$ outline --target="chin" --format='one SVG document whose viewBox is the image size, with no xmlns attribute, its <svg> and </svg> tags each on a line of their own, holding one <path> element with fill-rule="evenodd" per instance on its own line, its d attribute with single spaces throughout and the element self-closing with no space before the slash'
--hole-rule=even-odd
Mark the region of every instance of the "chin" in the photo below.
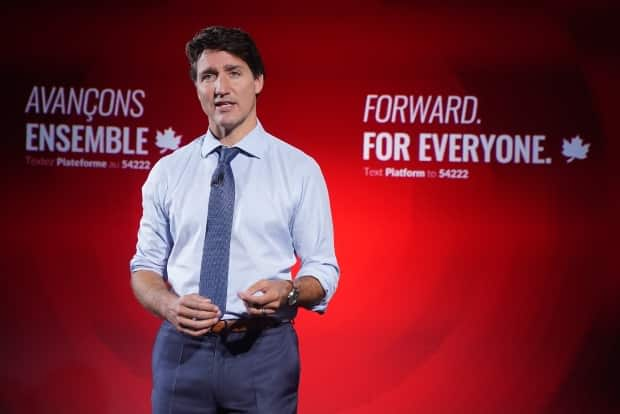
<svg viewBox="0 0 620 414">
<path fill-rule="evenodd" d="M 218 127 L 223 129 L 227 131 L 231 131 L 233 130 L 241 124 L 242 123 L 238 121 L 240 120 L 217 120 L 219 121 L 215 123 L 219 126 Z"/>
</svg>

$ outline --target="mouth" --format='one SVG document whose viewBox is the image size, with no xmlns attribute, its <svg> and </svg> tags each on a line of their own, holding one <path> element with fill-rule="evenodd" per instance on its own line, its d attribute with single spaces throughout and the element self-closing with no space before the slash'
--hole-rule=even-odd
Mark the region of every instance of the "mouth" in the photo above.
<svg viewBox="0 0 620 414">
<path fill-rule="evenodd" d="M 235 103 L 231 101 L 217 101 L 219 102 L 215 102 L 214 105 L 218 110 L 226 111 L 231 109 Z"/>
</svg>

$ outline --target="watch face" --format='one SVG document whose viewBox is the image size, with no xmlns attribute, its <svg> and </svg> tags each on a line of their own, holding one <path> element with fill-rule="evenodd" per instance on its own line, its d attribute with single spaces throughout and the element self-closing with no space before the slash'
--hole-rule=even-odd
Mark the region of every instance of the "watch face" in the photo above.
<svg viewBox="0 0 620 414">
<path fill-rule="evenodd" d="M 294 287 L 288 295 L 288 304 L 289 306 L 293 306 L 296 305 L 299 294 L 299 290 L 298 289 Z"/>
</svg>

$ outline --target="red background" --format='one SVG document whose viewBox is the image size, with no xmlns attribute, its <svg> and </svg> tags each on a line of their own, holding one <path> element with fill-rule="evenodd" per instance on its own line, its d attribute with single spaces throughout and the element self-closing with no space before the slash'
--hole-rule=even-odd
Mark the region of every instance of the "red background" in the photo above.
<svg viewBox="0 0 620 414">
<path fill-rule="evenodd" d="M 172 126 L 186 142 L 204 132 L 207 124 L 188 77 L 183 45 L 200 28 L 214 24 L 240 26 L 251 33 L 261 49 L 267 72 L 265 88 L 259 99 L 259 117 L 267 130 L 308 152 L 320 162 L 329 187 L 335 224 L 336 250 L 342 269 L 341 284 L 326 316 L 303 313 L 298 319 L 302 358 L 300 413 L 614 413 L 620 409 L 617 381 L 620 368 L 620 289 L 616 256 L 618 196 L 616 153 L 618 149 L 617 97 L 620 91 L 617 37 L 618 8 L 599 1 L 545 2 L 509 2 L 500 8 L 492 2 L 320 1 L 304 7 L 282 2 L 178 3 L 150 1 L 88 6 L 81 2 L 7 5 L 0 28 L 4 39 L 2 108 L 5 130 L 2 164 L 4 180 L 2 259 L 4 291 L 0 312 L 4 334 L 1 342 L 0 413 L 145 413 L 149 411 L 151 345 L 159 322 L 136 303 L 129 287 L 128 261 L 134 252 L 144 171 L 33 167 L 25 164 L 25 122 L 67 122 L 66 118 L 23 113 L 33 85 L 146 90 L 145 113 L 141 120 L 97 119 L 100 124 L 148 126 L 152 160 L 160 156 L 153 144 L 154 132 Z M 423 132 L 545 133 L 553 165 L 467 164 L 470 180 L 410 180 L 363 176 L 363 167 L 384 165 L 361 160 L 362 132 L 369 130 Z M 482 123 L 476 127 L 362 124 L 364 99 L 368 93 L 478 96 Z M 578 135 L 591 144 L 588 158 L 567 164 L 560 153 L 562 139 Z M 394 166 L 417 168 L 416 160 Z M 422 166 L 455 168 L 448 163 Z"/>
</svg>

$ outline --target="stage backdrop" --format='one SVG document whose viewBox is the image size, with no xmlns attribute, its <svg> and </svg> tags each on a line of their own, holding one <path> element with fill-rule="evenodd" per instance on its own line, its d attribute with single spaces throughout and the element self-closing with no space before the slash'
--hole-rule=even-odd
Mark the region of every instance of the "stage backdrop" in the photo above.
<svg viewBox="0 0 620 414">
<path fill-rule="evenodd" d="M 136 303 L 130 290 L 128 262 L 134 252 L 141 209 L 140 188 L 154 162 L 204 133 L 208 125 L 188 76 L 183 44 L 200 28 L 215 24 L 240 26 L 254 35 L 266 63 L 265 88 L 258 101 L 259 118 L 267 130 L 312 155 L 320 164 L 328 184 L 333 211 L 337 253 L 342 269 L 340 287 L 324 317 L 304 312 L 298 318 L 302 360 L 300 413 L 611 413 L 620 410 L 618 391 L 620 309 L 617 258 L 617 97 L 619 93 L 617 31 L 618 9 L 596 1 L 550 2 L 532 9 L 511 1 L 499 8 L 491 2 L 319 1 L 303 7 L 283 2 L 110 2 L 104 7 L 80 2 L 50 2 L 42 6 L 29 1 L 3 6 L 2 37 L 3 186 L 2 274 L 3 278 L 0 402 L 1 413 L 149 413 L 150 351 L 159 322 Z"/>
</svg>

